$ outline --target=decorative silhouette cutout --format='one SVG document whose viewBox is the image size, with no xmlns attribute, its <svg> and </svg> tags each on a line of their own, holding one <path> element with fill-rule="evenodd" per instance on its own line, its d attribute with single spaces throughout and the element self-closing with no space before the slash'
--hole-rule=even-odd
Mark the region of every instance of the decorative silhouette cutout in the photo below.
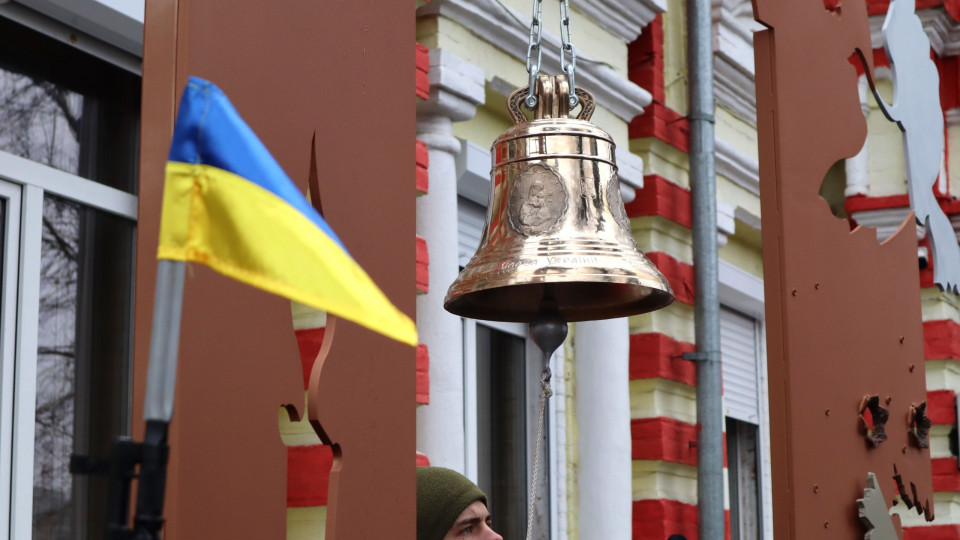
<svg viewBox="0 0 960 540">
<path fill-rule="evenodd" d="M 951 223 L 939 205 L 932 190 L 939 176 L 944 150 L 944 121 L 940 101 L 938 69 L 931 58 L 929 40 L 915 11 L 915 0 L 893 0 L 889 6 L 882 30 L 886 51 L 892 67 L 894 88 L 893 105 L 888 105 L 879 94 L 872 78 L 869 78 L 876 100 L 884 114 L 903 130 L 904 150 L 910 204 L 915 213 L 918 224 L 926 226 L 931 242 L 935 281 L 940 289 L 957 294 L 960 283 L 960 247 Z"/>
</svg>

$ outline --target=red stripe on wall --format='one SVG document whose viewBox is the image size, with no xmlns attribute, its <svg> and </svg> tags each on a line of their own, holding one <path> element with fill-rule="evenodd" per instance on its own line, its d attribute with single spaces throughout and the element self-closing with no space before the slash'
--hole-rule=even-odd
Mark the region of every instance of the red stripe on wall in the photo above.
<svg viewBox="0 0 960 540">
<path fill-rule="evenodd" d="M 953 457 L 947 458 L 935 458 L 931 459 L 932 476 L 932 487 L 935 492 L 956 492 L 960 491 L 960 471 L 958 467 L 957 459 Z"/>
<path fill-rule="evenodd" d="M 952 425 L 956 423 L 956 392 L 949 390 L 927 391 L 927 414 L 933 425 Z"/>
<path fill-rule="evenodd" d="M 429 404 L 429 353 L 428 346 L 424 344 L 418 344 L 416 351 L 416 403 L 421 404 Z"/>
<path fill-rule="evenodd" d="M 688 540 L 696 539 L 698 531 L 697 527 L 698 519 L 697 506 L 665 499 L 657 500 L 642 500 L 633 502 L 633 540 L 664 540 L 675 533 L 685 536 Z"/>
<path fill-rule="evenodd" d="M 959 20 L 960 13 L 956 8 L 957 0 L 916 0 L 916 10 L 919 11 L 923 9 L 927 9 L 943 5 L 954 20 Z M 867 0 L 868 15 L 874 15 L 885 14 L 889 6 L 890 0 Z"/>
<path fill-rule="evenodd" d="M 698 521 L 697 506 L 666 499 L 642 500 L 633 502 L 633 540 L 664 540 L 675 534 L 683 535 L 689 540 L 697 540 L 698 535 L 697 525 Z M 725 518 L 726 538 L 730 539 L 730 524 L 729 511 L 725 509 Z"/>
<path fill-rule="evenodd" d="M 960 525 L 954 525 L 939 525 L 915 527 L 904 527 L 904 540 L 956 540 L 960 539 Z"/>
<path fill-rule="evenodd" d="M 416 189 L 419 194 L 427 194 L 429 187 L 429 154 L 427 146 L 422 142 L 418 140 L 416 143 Z"/>
<path fill-rule="evenodd" d="M 934 56 L 934 60 L 937 66 L 938 73 L 940 74 L 940 84 L 941 106 L 944 111 L 960 106 L 960 77 L 960 73 L 958 73 L 958 60 L 957 56 L 942 57 Z"/>
<path fill-rule="evenodd" d="M 665 276 L 674 292 L 675 300 L 688 305 L 694 305 L 694 267 L 689 264 L 681 262 L 666 253 L 660 252 L 649 252 L 646 255 Z"/>
<path fill-rule="evenodd" d="M 657 15 L 643 31 L 639 37 L 628 46 L 628 76 L 629 80 L 650 91 L 652 95 L 653 101 L 663 103 L 665 99 L 664 60 L 663 42 L 664 38 L 663 19 L 662 15 Z"/>
<path fill-rule="evenodd" d="M 307 446 L 294 446 L 288 447 L 287 508 L 296 508 L 322 506 L 326 505 L 328 500 L 328 489 L 330 472 L 333 462 L 333 455 L 330 447 L 323 445 L 311 445 Z"/>
<path fill-rule="evenodd" d="M 630 380 L 660 378 L 695 386 L 696 377 L 694 364 L 681 358 L 682 353 L 694 352 L 695 348 L 693 344 L 678 341 L 660 333 L 645 333 L 630 335 Z"/>
<path fill-rule="evenodd" d="M 881 197 L 870 197 L 863 195 L 854 195 L 856 196 L 847 197 L 844 204 L 847 214 L 850 215 L 855 212 L 884 209 L 909 207 L 909 199 L 908 195 L 896 195 Z"/>
<path fill-rule="evenodd" d="M 629 127 L 629 138 L 643 138 L 654 137 L 664 141 L 685 153 L 689 153 L 689 123 L 686 118 L 666 105 L 664 67 L 664 34 L 662 16 L 658 15 L 635 41 L 628 46 L 628 76 L 631 81 L 650 91 L 652 95 L 652 103 L 646 108 L 644 113 L 633 120 Z"/>
<path fill-rule="evenodd" d="M 923 322 L 924 350 L 925 358 L 929 360 L 940 359 L 947 359 L 960 360 L 960 324 L 949 319 Z"/>
<path fill-rule="evenodd" d="M 426 240 L 418 235 L 416 238 L 416 287 L 418 293 L 427 293 L 429 288 L 429 255 Z"/>
<path fill-rule="evenodd" d="M 909 195 L 896 195 L 880 197 L 868 197 L 861 194 L 845 198 L 845 210 L 849 216 L 854 212 L 909 207 Z M 951 196 L 942 194 L 937 191 L 935 185 L 935 196 L 942 210 L 948 215 L 960 213 L 960 200 L 956 199 Z"/>
<path fill-rule="evenodd" d="M 649 216 L 654 215 L 669 219 L 685 227 L 690 228 L 692 221 L 689 190 L 675 184 L 658 175 L 644 176 L 644 187 L 637 191 L 637 197 L 632 201 L 624 206 L 629 217 Z"/>
<path fill-rule="evenodd" d="M 954 21 L 960 21 L 960 0 L 944 0 L 943 5 L 945 10 L 950 16 Z M 918 10 L 923 8 L 919 7 L 923 4 L 928 3 L 920 0 L 916 8 Z"/>
<path fill-rule="evenodd" d="M 697 462 L 696 442 L 697 438 L 697 431 L 696 426 L 670 418 L 658 417 L 658 418 L 631 419 L 632 451 L 632 459 L 636 460 L 665 461 L 686 465 L 696 466 Z"/>
<path fill-rule="evenodd" d="M 288 461 L 287 508 L 299 508 L 323 506 L 327 505 L 330 472 L 333 464 L 333 455 L 331 447 L 326 445 L 288 446 Z M 429 461 L 427 456 L 418 452 L 416 456 L 416 466 L 429 466 Z"/>
<path fill-rule="evenodd" d="M 312 367 L 321 347 L 325 332 L 325 327 L 320 327 L 316 328 L 294 330 L 300 355 L 304 385 L 305 391 L 309 383 L 310 375 Z"/>
<path fill-rule="evenodd" d="M 660 103 L 653 102 L 645 109 L 644 113 L 632 121 L 629 126 L 629 135 L 630 139 L 641 138 L 656 138 L 685 153 L 689 153 L 689 120 L 679 113 Z"/>
<path fill-rule="evenodd" d="M 423 99 L 429 99 L 429 50 L 424 46 L 418 43 L 416 45 L 416 95 Z"/>
</svg>

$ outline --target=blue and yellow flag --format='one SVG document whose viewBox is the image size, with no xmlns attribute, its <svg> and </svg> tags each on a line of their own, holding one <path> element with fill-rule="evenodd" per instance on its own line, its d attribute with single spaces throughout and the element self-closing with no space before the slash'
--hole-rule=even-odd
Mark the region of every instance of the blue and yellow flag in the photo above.
<svg viewBox="0 0 960 540">
<path fill-rule="evenodd" d="M 416 325 L 387 299 L 362 268 L 354 261 L 334 232 L 303 196 L 218 87 L 208 81 L 191 77 L 183 94 L 167 164 L 158 258 L 200 262 L 231 278 L 336 315 L 414 347 L 417 343 Z"/>
</svg>

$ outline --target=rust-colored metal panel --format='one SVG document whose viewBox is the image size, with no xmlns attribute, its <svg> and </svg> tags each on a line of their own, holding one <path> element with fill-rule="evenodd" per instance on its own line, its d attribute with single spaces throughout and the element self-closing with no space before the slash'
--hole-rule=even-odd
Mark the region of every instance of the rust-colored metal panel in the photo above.
<svg viewBox="0 0 960 540">
<path fill-rule="evenodd" d="M 894 465 L 908 488 L 914 482 L 920 504 L 933 506 L 928 449 L 921 448 L 908 437 L 910 406 L 926 400 L 915 226 L 911 215 L 892 238 L 879 245 L 873 228 L 850 231 L 847 222 L 834 217 L 818 193 L 826 172 L 838 160 L 856 155 L 866 139 L 866 127 L 857 92 L 857 73 L 850 56 L 873 70 L 870 35 L 863 1 L 843 2 L 840 10 L 830 13 L 819 0 L 753 0 L 756 18 L 770 28 L 755 35 L 767 335 L 775 529 L 777 539 L 861 539 L 866 531 L 859 521 L 856 500 L 862 498 L 868 471 L 876 474 L 884 494 L 895 494 Z M 886 425 L 887 440 L 873 448 L 860 424 L 859 408 L 864 395 L 878 395 L 890 418 Z"/>
<path fill-rule="evenodd" d="M 147 362 L 163 169 L 171 133 L 175 100 L 190 74 L 208 79 L 221 87 L 294 181 L 306 192 L 312 138 L 315 131 L 325 215 L 353 255 L 397 305 L 410 316 L 415 312 L 414 175 L 415 98 L 414 31 L 412 7 L 401 3 L 222 0 L 150 0 L 147 4 L 144 71 L 144 109 L 136 323 L 136 401 L 141 401 Z M 171 457 L 166 538 L 284 538 L 286 518 L 286 451 L 279 438 L 277 416 L 280 406 L 302 403 L 304 391 L 288 301 L 239 284 L 202 267 L 191 266 L 187 273 L 175 417 L 171 426 Z M 342 475 L 333 479 L 330 510 L 340 527 L 329 539 L 376 537 L 357 521 L 374 522 L 378 532 L 391 529 L 400 537 L 414 538 L 415 351 L 343 321 L 331 321 L 325 346 L 332 349 L 324 364 L 324 394 L 310 399 L 319 404 L 327 434 L 343 447 Z M 346 472 L 362 468 L 367 472 L 352 477 Z M 371 508 L 376 508 L 377 520 L 369 520 Z"/>
</svg>

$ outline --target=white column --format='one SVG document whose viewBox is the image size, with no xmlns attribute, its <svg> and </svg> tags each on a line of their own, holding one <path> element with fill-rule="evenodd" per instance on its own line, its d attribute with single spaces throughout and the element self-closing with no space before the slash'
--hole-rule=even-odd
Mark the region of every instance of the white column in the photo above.
<svg viewBox="0 0 960 540">
<path fill-rule="evenodd" d="M 869 188 L 869 138 L 856 156 L 845 160 L 845 167 L 846 181 L 845 196 L 867 195 Z M 858 88 L 862 111 L 865 117 L 869 116 L 870 108 L 868 95 L 870 91 L 865 75 L 860 75 Z"/>
<path fill-rule="evenodd" d="M 483 71 L 442 50 L 430 51 L 430 98 L 417 105 L 417 138 L 429 148 L 429 191 L 417 200 L 417 234 L 426 240 L 429 257 L 429 292 L 418 297 L 417 318 L 420 342 L 429 348 L 430 403 L 417 408 L 417 450 L 426 454 L 432 464 L 465 472 L 465 439 L 463 387 L 463 340 L 461 319 L 443 310 L 443 300 L 448 287 L 458 275 L 457 208 L 457 180 L 455 158 L 461 148 L 458 140 L 453 135 L 453 123 L 472 118 L 485 97 Z"/>
<path fill-rule="evenodd" d="M 576 323 L 575 332 L 575 401 L 578 435 L 579 537 L 613 540 L 628 540 L 632 533 L 632 511 L 631 452 L 629 379 L 629 331 L 627 318 Z"/>
</svg>

